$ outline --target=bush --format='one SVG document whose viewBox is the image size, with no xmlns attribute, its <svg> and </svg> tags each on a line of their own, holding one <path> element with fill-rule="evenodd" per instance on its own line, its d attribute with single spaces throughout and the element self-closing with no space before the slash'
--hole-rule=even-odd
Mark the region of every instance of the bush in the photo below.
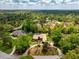
<svg viewBox="0 0 79 59">
<path fill-rule="evenodd" d="M 73 33 L 63 38 L 59 41 L 59 44 L 64 53 L 67 53 L 69 49 L 70 50 L 71 50 L 75 48 L 79 45 L 79 35 L 77 34 L 73 34 Z"/>
<path fill-rule="evenodd" d="M 58 42 L 61 40 L 62 36 L 62 28 L 59 27 L 54 29 L 52 34 L 52 38 L 56 45 L 57 46 L 58 46 Z"/>
<path fill-rule="evenodd" d="M 60 59 L 79 59 L 79 47 L 76 48 L 76 49 L 69 51 L 67 51 L 69 52 L 65 54 L 67 55 L 65 55 Z"/>
<path fill-rule="evenodd" d="M 18 59 L 34 59 L 32 56 L 28 55 L 26 56 L 22 56 Z"/>
<path fill-rule="evenodd" d="M 34 32 L 32 33 L 38 32 L 38 28 L 36 24 L 31 20 L 25 20 L 23 24 L 22 29 L 23 30 L 26 32 Z"/>
<path fill-rule="evenodd" d="M 28 47 L 29 49 L 29 47 L 31 43 L 32 38 L 31 35 L 27 34 L 27 35 L 20 36 L 16 39 L 15 43 L 16 41 L 16 45 L 18 53 L 21 54 L 25 52 Z"/>
</svg>

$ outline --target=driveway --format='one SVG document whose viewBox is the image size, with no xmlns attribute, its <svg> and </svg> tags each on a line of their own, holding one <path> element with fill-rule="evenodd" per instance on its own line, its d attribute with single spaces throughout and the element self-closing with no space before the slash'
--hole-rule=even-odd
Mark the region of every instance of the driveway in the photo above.
<svg viewBox="0 0 79 59">
<path fill-rule="evenodd" d="M 55 55 L 56 56 L 34 56 L 33 55 L 34 59 L 60 59 L 60 57 Z"/>
<path fill-rule="evenodd" d="M 18 59 L 16 57 L 12 56 L 9 55 L 5 53 L 0 51 L 0 59 Z"/>
</svg>

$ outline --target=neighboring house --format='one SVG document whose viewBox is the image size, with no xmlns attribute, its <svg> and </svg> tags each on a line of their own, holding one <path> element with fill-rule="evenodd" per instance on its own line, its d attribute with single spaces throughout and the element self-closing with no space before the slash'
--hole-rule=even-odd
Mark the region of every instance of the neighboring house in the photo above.
<svg viewBox="0 0 79 59">
<path fill-rule="evenodd" d="M 54 56 L 34 56 L 33 55 L 34 59 L 60 59 L 60 57 L 56 55 Z"/>
<path fill-rule="evenodd" d="M 5 53 L 0 51 L 0 59 L 18 59 L 18 57 L 11 56 Z"/>
<path fill-rule="evenodd" d="M 20 30 L 15 30 L 17 31 L 14 31 L 10 34 L 15 37 L 17 36 L 24 35 L 26 33 L 24 31 Z"/>
<path fill-rule="evenodd" d="M 74 25 L 74 23 L 72 22 L 64 22 L 63 27 L 65 28 L 69 26 Z"/>
<path fill-rule="evenodd" d="M 38 33 L 39 34 L 34 34 L 33 36 L 33 40 L 40 40 L 44 42 L 48 40 L 47 39 L 46 34 L 42 34 Z"/>
<path fill-rule="evenodd" d="M 49 25 L 49 26 L 51 29 L 55 28 L 56 24 L 51 22 Z"/>
<path fill-rule="evenodd" d="M 52 21 L 48 23 L 48 26 L 51 28 L 49 29 L 53 29 L 57 26 L 63 24 L 60 22 L 56 21 Z"/>
</svg>

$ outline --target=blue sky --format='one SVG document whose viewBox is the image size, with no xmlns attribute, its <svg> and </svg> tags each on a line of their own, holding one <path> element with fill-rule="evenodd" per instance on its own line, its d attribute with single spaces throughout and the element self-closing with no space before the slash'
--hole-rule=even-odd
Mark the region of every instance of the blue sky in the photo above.
<svg viewBox="0 0 79 59">
<path fill-rule="evenodd" d="M 8 11 L 8 9 L 12 10 L 21 9 L 26 9 L 31 10 L 29 9 L 33 10 L 31 9 L 36 10 L 34 9 L 39 10 L 44 10 L 42 9 L 47 10 L 79 10 L 79 0 L 76 2 L 71 2 L 73 3 L 69 2 L 72 0 L 65 0 L 66 3 L 67 1 L 67 4 L 61 4 L 60 2 L 64 1 L 63 0 L 54 0 L 58 3 L 51 6 L 48 5 L 51 3 L 48 3 L 52 0 L 42 0 L 42 1 L 47 3 L 47 4 L 43 6 L 41 5 L 33 5 L 21 4 L 17 4 L 10 2 L 12 3 L 8 4 L 6 2 L 10 0 L 4 0 L 5 3 L 1 3 L 0 4 L 0 9 L 7 9 Z M 75 1 L 77 0 L 73 0 Z M 0 1 L 1 1 L 2 0 L 0 0 Z M 24 0 L 22 0 L 22 1 L 23 1 Z M 38 1 L 39 0 L 37 0 L 37 1 Z"/>
</svg>

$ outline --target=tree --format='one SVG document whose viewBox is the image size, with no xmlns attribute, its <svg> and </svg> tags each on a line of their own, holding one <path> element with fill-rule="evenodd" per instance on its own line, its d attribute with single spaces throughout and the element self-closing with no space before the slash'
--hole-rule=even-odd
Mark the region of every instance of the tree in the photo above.
<svg viewBox="0 0 79 59">
<path fill-rule="evenodd" d="M 60 27 L 58 27 L 54 29 L 51 36 L 52 36 L 53 42 L 54 40 L 55 45 L 58 45 L 58 42 L 61 40 L 62 36 L 62 28 Z"/>
<path fill-rule="evenodd" d="M 36 24 L 32 22 L 34 21 L 32 20 L 24 20 L 24 22 L 22 28 L 25 32 L 34 32 L 32 33 L 38 32 L 38 28 Z"/>
<path fill-rule="evenodd" d="M 79 45 L 79 38 L 78 34 L 75 34 L 73 33 L 63 38 L 59 41 L 60 48 L 62 49 L 64 53 L 67 53 L 69 49 L 70 50 L 71 50 L 75 48 Z"/>
<path fill-rule="evenodd" d="M 26 34 L 28 35 L 19 36 L 16 41 L 16 44 L 15 44 L 17 48 L 17 51 L 20 53 L 18 54 L 22 53 L 21 54 L 25 52 L 27 48 L 29 48 L 32 40 L 32 36 L 29 34 L 30 35 Z"/>
<path fill-rule="evenodd" d="M 65 54 L 67 55 L 65 55 L 60 59 L 79 59 L 79 47 L 76 48 L 76 49 L 69 51 L 67 51 L 69 52 Z"/>
<path fill-rule="evenodd" d="M 71 25 L 65 28 L 64 29 L 63 31 L 67 33 L 67 34 L 76 33 L 77 33 L 78 29 L 78 27 L 74 25 Z"/>
</svg>

